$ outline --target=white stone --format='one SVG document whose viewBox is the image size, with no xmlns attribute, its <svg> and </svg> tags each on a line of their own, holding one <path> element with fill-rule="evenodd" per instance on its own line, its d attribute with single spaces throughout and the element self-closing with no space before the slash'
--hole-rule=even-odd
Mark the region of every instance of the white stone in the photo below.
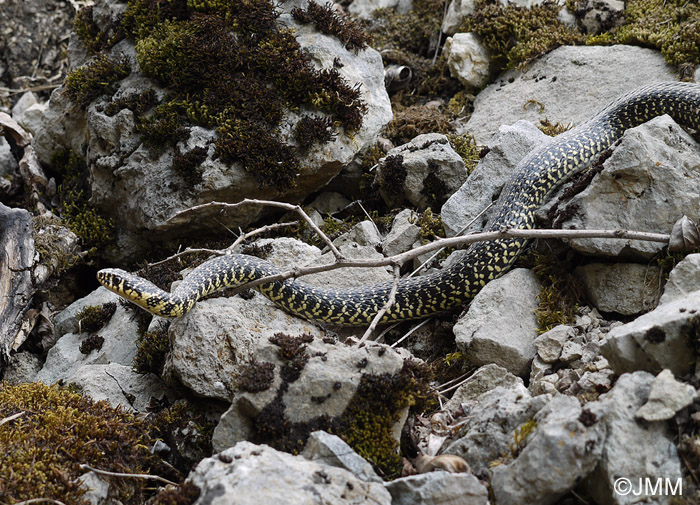
<svg viewBox="0 0 700 505">
<path fill-rule="evenodd" d="M 411 10 L 412 4 L 412 0 L 354 0 L 348 7 L 348 12 L 362 19 L 370 19 L 374 16 L 374 11 L 378 9 L 393 9 L 400 14 L 406 14 Z"/>
<path fill-rule="evenodd" d="M 673 418 L 678 412 L 692 403 L 696 395 L 696 389 L 691 385 L 677 381 L 670 370 L 666 369 L 658 374 L 652 383 L 651 390 L 647 402 L 638 409 L 636 413 L 637 417 L 651 422 L 658 421 L 664 421 Z"/>
<path fill-rule="evenodd" d="M 563 349 L 568 340 L 575 336 L 575 331 L 572 327 L 564 325 L 559 325 L 537 337 L 533 342 L 539 356 L 545 363 L 553 363 L 559 360 Z"/>
<path fill-rule="evenodd" d="M 495 364 L 487 364 L 478 369 L 456 390 L 451 398 L 445 405 L 445 409 L 455 411 L 465 402 L 474 400 L 484 393 L 500 386 L 508 388 L 522 386 L 523 382 L 521 378 L 514 375 L 504 368 Z"/>
<path fill-rule="evenodd" d="M 677 264 L 669 274 L 663 293 L 658 304 L 663 304 L 668 303 L 689 293 L 697 290 L 700 286 L 700 253 L 688 254 L 684 259 Z"/>
<path fill-rule="evenodd" d="M 413 245 L 420 235 L 420 227 L 416 224 L 418 220 L 418 215 L 410 209 L 405 209 L 395 216 L 393 221 L 391 230 L 384 239 L 382 245 L 383 252 L 388 256 L 395 255 L 412 249 Z"/>
<path fill-rule="evenodd" d="M 491 61 L 488 51 L 481 42 L 478 36 L 472 33 L 456 33 L 446 40 L 443 50 L 447 55 L 447 62 L 451 75 L 459 80 L 463 85 L 469 89 L 479 89 L 489 82 L 490 73 L 489 69 Z"/>
<path fill-rule="evenodd" d="M 302 453 L 303 456 L 309 460 L 322 464 L 345 469 L 363 481 L 368 482 L 384 482 L 376 473 L 370 463 L 353 451 L 351 447 L 339 437 L 322 431 L 314 431 L 309 437 Z"/>
<path fill-rule="evenodd" d="M 468 359 L 478 365 L 493 363 L 500 365 L 515 375 L 526 377 L 529 373 L 530 364 L 536 352 L 533 342 L 537 336 L 537 322 L 534 312 L 537 307 L 540 284 L 536 276 L 527 269 L 516 269 L 489 283 L 474 297 L 466 314 L 457 323 L 454 328 L 457 346 Z"/>
<path fill-rule="evenodd" d="M 463 473 L 451 473 L 444 471 L 435 471 L 426 473 L 399 478 L 385 484 L 386 488 L 392 495 L 392 505 L 488 505 L 488 490 L 474 475 Z"/>
</svg>

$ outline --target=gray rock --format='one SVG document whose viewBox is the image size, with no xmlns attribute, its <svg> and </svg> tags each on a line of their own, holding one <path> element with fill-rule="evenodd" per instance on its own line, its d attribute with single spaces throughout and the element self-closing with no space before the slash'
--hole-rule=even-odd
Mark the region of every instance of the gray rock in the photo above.
<svg viewBox="0 0 700 505">
<path fill-rule="evenodd" d="M 375 247 L 380 244 L 381 244 L 382 238 L 375 224 L 370 219 L 356 224 L 348 231 L 333 241 L 336 246 L 341 246 L 353 243 L 363 246 L 368 246 Z"/>
<path fill-rule="evenodd" d="M 176 397 L 173 392 L 168 389 L 160 378 L 154 374 L 138 374 L 132 371 L 131 366 L 112 363 L 110 364 L 92 364 L 83 366 L 65 380 L 66 383 L 76 385 L 80 388 L 82 393 L 96 401 L 107 400 L 112 407 L 120 407 L 125 410 L 145 413 L 150 400 L 154 398 L 161 400 L 166 397 L 172 400 Z"/>
<path fill-rule="evenodd" d="M 519 121 L 511 126 L 499 126 L 497 134 L 486 143 L 490 151 L 477 165 L 465 183 L 442 206 L 441 215 L 447 236 L 454 236 L 468 224 L 473 221 L 468 230 L 481 230 L 492 213 L 484 210 L 496 199 L 518 163 L 534 148 L 549 140 L 547 136 L 529 122 Z M 483 215 L 477 218 L 483 211 Z"/>
<path fill-rule="evenodd" d="M 164 377 L 174 378 L 199 396 L 232 401 L 236 388 L 236 371 L 256 354 L 257 345 L 269 344 L 268 339 L 278 333 L 296 335 L 309 334 L 320 338 L 323 333 L 312 324 L 287 314 L 257 292 L 251 300 L 245 300 L 238 296 L 227 298 L 216 298 L 200 301 L 185 316 L 173 321 L 170 328 L 170 336 L 172 347 L 165 364 Z"/>
<path fill-rule="evenodd" d="M 651 388 L 647 402 L 638 409 L 636 413 L 637 417 L 651 422 L 658 421 L 664 421 L 673 418 L 678 412 L 692 403 L 696 395 L 696 389 L 691 385 L 677 381 L 670 370 L 666 369 L 658 374 L 652 383 Z"/>
<path fill-rule="evenodd" d="M 371 19 L 375 10 L 380 9 L 394 9 L 397 13 L 404 14 L 410 12 L 412 5 L 412 0 L 354 0 L 348 7 L 348 12 L 362 19 Z"/>
<path fill-rule="evenodd" d="M 601 353 L 609 361 L 611 368 L 619 374 L 639 370 L 657 373 L 666 367 L 678 376 L 682 376 L 694 368 L 694 351 L 689 336 L 697 333 L 699 320 L 697 313 L 700 309 L 700 291 L 696 291 L 661 306 L 629 323 L 613 328 L 607 335 L 601 346 Z"/>
<path fill-rule="evenodd" d="M 556 396 L 534 416 L 535 432 L 526 439 L 526 445 L 512 463 L 497 466 L 492 469 L 491 483 L 496 503 L 506 505 L 518 505 L 522 504 L 543 505 L 554 503 L 562 496 L 571 490 L 594 469 L 602 454 L 606 433 L 604 424 L 595 421 L 596 414 L 587 408 L 583 410 L 577 398 L 568 396 Z"/>
<path fill-rule="evenodd" d="M 12 108 L 12 112 L 11 114 L 14 120 L 18 122 L 20 126 L 24 126 L 21 119 L 26 110 L 31 106 L 37 103 L 38 101 L 36 94 L 31 91 L 29 91 L 22 94 L 22 95 Z"/>
<path fill-rule="evenodd" d="M 361 348 L 315 339 L 305 344 L 308 358 L 297 379 L 285 376 L 284 362 L 279 355 L 279 347 L 266 339 L 260 339 L 250 350 L 246 362 L 272 363 L 274 373 L 268 389 L 256 392 L 245 390 L 245 384 L 234 384 L 236 393 L 230 408 L 222 417 L 214 432 L 213 445 L 217 451 L 231 446 L 254 435 L 254 425 L 263 409 L 276 409 L 275 417 L 282 416 L 285 423 L 314 423 L 323 422 L 323 418 L 330 420 L 343 414 L 357 393 L 357 388 L 363 378 L 385 374 L 395 376 L 403 370 L 404 357 L 387 346 L 377 344 Z M 394 424 L 390 428 L 397 442 L 409 408 L 407 404 L 405 410 L 398 414 Z M 244 371 L 239 364 L 237 371 L 239 378 Z M 286 330 L 285 334 L 299 335 Z"/>
<path fill-rule="evenodd" d="M 637 87 L 642 83 L 649 84 L 657 82 L 676 80 L 674 69 L 666 62 L 658 51 L 630 46 L 567 46 L 556 49 L 521 70 L 511 70 L 503 74 L 497 82 L 484 89 L 477 97 L 474 104 L 475 109 L 469 120 L 457 133 L 472 133 L 481 145 L 492 137 L 501 125 L 525 119 L 537 124 L 543 117 L 553 122 L 580 124 L 620 95 Z M 544 105 L 543 113 L 536 101 Z M 589 82 L 597 82 L 596 86 L 590 87 Z M 614 67 L 609 66 L 611 61 L 615 62 Z"/>
<path fill-rule="evenodd" d="M 416 224 L 418 219 L 418 215 L 410 209 L 405 209 L 395 216 L 393 221 L 391 230 L 384 239 L 382 243 L 382 248 L 385 255 L 390 256 L 404 252 L 411 249 L 420 236 L 420 227 Z"/>
<path fill-rule="evenodd" d="M 94 102 L 84 110 L 68 101 L 64 86 L 54 92 L 45 113 L 41 128 L 35 132 L 35 148 L 41 160 L 48 163 L 52 153 L 61 148 L 71 148 L 77 153 L 88 152 L 86 161 L 90 171 L 91 203 L 122 225 L 118 231 L 117 246 L 110 251 L 116 260 L 151 248 L 154 243 L 184 237 L 191 237 L 194 231 L 220 233 L 221 225 L 237 227 L 251 223 L 268 211 L 261 207 L 249 207 L 221 215 L 219 209 L 191 213 L 172 221 L 168 220 L 173 214 L 197 204 L 214 201 L 236 202 L 243 197 L 299 201 L 329 181 L 361 151 L 375 142 L 378 132 L 393 116 L 384 83 L 384 71 L 380 53 L 370 48 L 357 51 L 347 50 L 337 38 L 319 33 L 312 23 L 300 26 L 289 12 L 303 2 L 286 2 L 280 6 L 279 24 L 293 29 L 296 39 L 318 68 L 334 68 L 333 62 L 339 59 L 338 73 L 352 86 L 357 86 L 367 107 L 360 129 L 352 134 L 341 133 L 332 141 L 301 156 L 300 163 L 304 168 L 295 184 L 281 190 L 260 187 L 257 181 L 238 164 L 228 165 L 216 159 L 211 141 L 216 135 L 214 131 L 198 127 L 189 128 L 189 139 L 179 144 L 181 151 L 208 145 L 207 159 L 201 164 L 202 181 L 189 191 L 181 189 L 179 184 L 163 184 L 163 180 L 180 180 L 172 168 L 174 149 L 167 149 L 154 159 L 151 152 L 141 142 L 143 137 L 137 132 L 133 113 L 125 109 L 110 118 Z M 117 96 L 139 92 L 151 86 L 161 97 L 164 91 L 139 74 L 135 73 L 118 83 Z M 135 51 L 130 41 L 124 39 L 111 49 L 112 54 L 123 53 L 130 58 L 136 71 Z M 288 112 L 280 135 L 289 137 L 302 112 Z M 72 53 L 69 58 L 78 60 L 78 55 Z"/>
<path fill-rule="evenodd" d="M 4 136 L 0 136 L 0 177 L 6 176 L 11 177 L 18 168 L 18 163 L 11 151 L 10 146 Z"/>
<path fill-rule="evenodd" d="M 86 297 L 75 302 L 55 317 L 55 325 L 58 339 L 54 347 L 50 349 L 43 367 L 36 377 L 37 381 L 52 384 L 59 380 L 64 380 L 78 372 L 80 368 L 86 365 L 106 364 L 113 363 L 130 367 L 137 350 L 136 341 L 139 335 L 138 323 L 132 313 L 133 308 L 126 309 L 119 301 L 119 296 L 101 287 Z M 87 356 L 80 351 L 80 345 L 90 334 L 72 332 L 77 326 L 76 314 L 85 307 L 101 305 L 107 302 L 116 302 L 116 310 L 105 326 L 93 334 L 104 337 L 103 347 L 91 351 Z"/>
<path fill-rule="evenodd" d="M 438 180 L 445 195 L 435 195 L 438 199 L 452 195 L 467 179 L 467 173 L 463 159 L 454 151 L 445 135 L 433 133 L 419 135 L 409 142 L 389 151 L 386 157 L 379 161 L 375 181 L 381 179 L 386 167 L 387 158 L 395 156 L 402 156 L 406 175 L 402 188 L 379 189 L 382 197 L 390 206 L 400 206 L 404 199 L 420 210 L 426 209 L 431 203 L 431 190 Z"/>
<path fill-rule="evenodd" d="M 260 239 L 255 242 L 255 246 L 272 246 L 272 251 L 267 255 L 265 259 L 279 268 L 284 270 L 296 267 L 302 264 L 319 258 L 322 254 L 321 250 L 317 247 L 308 244 L 300 240 L 288 237 L 280 237 L 273 239 Z"/>
<path fill-rule="evenodd" d="M 376 473 L 370 463 L 356 453 L 352 449 L 347 443 L 337 436 L 321 431 L 315 431 L 310 435 L 302 454 L 306 459 L 322 464 L 345 469 L 361 480 L 367 482 L 384 482 Z"/>
<path fill-rule="evenodd" d="M 604 424 L 607 430 L 607 437 L 599 463 L 596 468 L 582 484 L 584 490 L 598 503 L 625 505 L 639 502 L 640 497 L 634 493 L 622 494 L 613 492 L 615 481 L 620 478 L 629 479 L 636 490 L 639 480 L 649 479 L 654 483 L 659 476 L 673 483 L 682 477 L 680 460 L 667 423 L 639 423 L 635 418 L 635 413 L 648 399 L 654 377 L 644 371 L 621 375 L 611 391 L 601 396 L 599 401 L 586 404 L 591 411 L 603 411 L 598 421 Z M 662 505 L 669 504 L 674 498 L 670 496 L 653 496 L 653 503 Z"/>
<path fill-rule="evenodd" d="M 447 38 L 443 48 L 444 53 L 447 54 L 447 62 L 451 75 L 459 80 L 467 89 L 479 89 L 489 82 L 491 61 L 488 50 L 483 45 L 478 36 L 472 33 L 456 33 L 451 37 Z"/>
<path fill-rule="evenodd" d="M 457 346 L 468 359 L 478 365 L 493 363 L 500 365 L 512 373 L 524 377 L 529 374 L 530 363 L 535 355 L 534 340 L 537 336 L 537 322 L 534 312 L 537 307 L 537 298 L 540 288 L 539 279 L 527 269 L 516 269 L 489 283 L 474 297 L 466 314 L 457 323 L 454 328 Z"/>
<path fill-rule="evenodd" d="M 397 479 L 385 484 L 392 497 L 392 505 L 485 505 L 489 504 L 487 488 L 473 475 L 462 473 L 451 473 L 443 471 L 436 471 Z"/>
<path fill-rule="evenodd" d="M 460 407 L 462 403 L 474 400 L 486 392 L 500 386 L 507 388 L 511 388 L 523 386 L 523 382 L 521 378 L 514 375 L 504 368 L 494 364 L 487 364 L 478 369 L 458 388 L 450 399 L 445 405 L 445 409 L 455 411 Z"/>
<path fill-rule="evenodd" d="M 669 274 L 663 293 L 658 304 L 663 304 L 668 303 L 700 288 L 700 253 L 688 254 L 684 259 L 677 264 Z"/>
<path fill-rule="evenodd" d="M 34 382 L 37 374 L 42 367 L 41 359 L 37 356 L 28 352 L 18 352 L 10 356 L 8 363 L 3 375 L 2 380 L 11 385 L 17 385 L 23 383 Z"/>
<path fill-rule="evenodd" d="M 85 500 L 91 505 L 105 505 L 112 504 L 117 505 L 109 498 L 111 487 L 109 482 L 93 471 L 89 471 L 79 476 L 78 481 L 81 488 L 85 491 L 81 498 Z"/>
<path fill-rule="evenodd" d="M 588 33 L 593 34 L 597 34 L 620 25 L 624 20 L 623 14 L 625 5 L 623 0 L 587 0 L 577 4 L 576 13 L 580 26 Z"/>
<path fill-rule="evenodd" d="M 597 175 L 586 189 L 571 199 L 564 210 L 577 209 L 571 218 L 562 223 L 562 228 L 649 230 L 659 233 L 670 233 L 674 223 L 685 214 L 697 223 L 700 219 L 700 169 L 700 145 L 668 116 L 661 116 L 626 132 L 611 156 L 604 163 L 604 170 Z M 631 255 L 648 259 L 665 247 L 659 243 L 626 240 L 576 239 L 570 241 L 571 247 L 585 254 L 609 256 Z"/>
<path fill-rule="evenodd" d="M 322 193 L 314 199 L 310 206 L 324 215 L 336 212 L 347 206 L 351 202 L 344 196 L 335 192 L 326 191 Z"/>
<path fill-rule="evenodd" d="M 44 118 L 44 114 L 48 106 L 48 102 L 40 102 L 34 104 L 29 107 L 22 113 L 18 122 L 25 129 L 32 134 L 40 129 Z"/>
<path fill-rule="evenodd" d="M 518 435 L 523 425 L 534 418 L 535 414 L 549 402 L 552 396 L 544 394 L 533 398 L 522 384 L 512 384 L 505 387 L 499 386 L 481 395 L 475 400 L 461 403 L 464 417 L 455 419 L 455 423 L 464 421 L 459 433 L 441 452 L 445 454 L 452 454 L 462 457 L 476 474 L 490 468 L 512 453 Z"/>
<path fill-rule="evenodd" d="M 369 268 L 354 267 L 338 269 L 309 275 L 302 277 L 301 281 L 318 286 L 333 288 L 341 288 L 365 286 L 392 280 L 391 267 L 373 267 Z M 383 255 L 376 250 L 376 246 L 367 245 L 362 246 L 352 242 L 339 246 L 340 251 L 347 259 L 372 259 L 376 260 L 383 259 Z M 331 252 L 327 252 L 318 258 L 308 263 L 307 266 L 331 264 L 335 262 L 335 258 Z"/>
<path fill-rule="evenodd" d="M 442 23 L 441 31 L 447 35 L 454 35 L 459 31 L 467 16 L 473 13 L 475 8 L 475 4 L 474 0 L 452 0 L 449 4 Z"/>
<path fill-rule="evenodd" d="M 575 330 L 571 326 L 563 325 L 559 325 L 544 333 L 536 338 L 533 343 L 537 351 L 539 358 L 546 363 L 553 363 L 559 360 L 563 349 L 568 340 L 575 336 Z"/>
<path fill-rule="evenodd" d="M 616 263 L 612 264 L 596 263 L 592 263 L 575 268 L 574 273 L 580 280 L 589 299 L 598 310 L 605 312 L 613 312 L 625 315 L 633 315 L 650 310 L 656 306 L 660 295 L 661 271 L 658 267 L 633 263 Z"/>
<path fill-rule="evenodd" d="M 391 496 L 380 483 L 364 482 L 345 470 L 317 463 L 304 458 L 277 451 L 267 446 L 241 442 L 234 447 L 201 461 L 189 474 L 188 479 L 202 490 L 194 505 L 223 505 L 233 503 L 240 505 L 278 504 L 285 505 L 391 505 Z"/>
</svg>

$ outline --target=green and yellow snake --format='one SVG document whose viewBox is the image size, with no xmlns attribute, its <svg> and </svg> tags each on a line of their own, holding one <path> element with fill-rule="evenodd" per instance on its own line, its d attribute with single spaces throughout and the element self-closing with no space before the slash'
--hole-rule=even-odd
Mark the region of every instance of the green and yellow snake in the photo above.
<svg viewBox="0 0 700 505">
<path fill-rule="evenodd" d="M 626 130 L 660 115 L 669 114 L 678 124 L 693 128 L 700 127 L 700 84 L 670 82 L 645 86 L 622 96 L 586 122 L 558 136 L 532 152 L 519 164 L 500 196 L 494 215 L 487 225 L 487 230 L 534 228 L 535 212 L 558 186 L 572 175 L 590 166 L 599 155 L 615 143 Z M 512 265 L 526 243 L 526 239 L 505 239 L 472 244 L 460 263 L 432 274 L 399 280 L 394 304 L 383 317 L 382 322 L 416 319 L 461 306 L 467 302 L 488 282 L 504 274 Z M 231 254 L 216 257 L 205 262 L 191 272 L 172 293 L 165 292 L 146 280 L 119 269 L 100 270 L 97 275 L 99 282 L 109 289 L 155 314 L 164 317 L 178 317 L 188 312 L 198 300 L 218 290 L 238 286 L 262 277 L 279 273 L 280 269 L 265 261 L 251 256 Z M 261 284 L 256 289 L 287 311 L 302 317 L 336 325 L 351 326 L 368 324 L 387 302 L 393 282 L 352 289 L 330 289 L 315 287 L 294 279 Z"/>
</svg>

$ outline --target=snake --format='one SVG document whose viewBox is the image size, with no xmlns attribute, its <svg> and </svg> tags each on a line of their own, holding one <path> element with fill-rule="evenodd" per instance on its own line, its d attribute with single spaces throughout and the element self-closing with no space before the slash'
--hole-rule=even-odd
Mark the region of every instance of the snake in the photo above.
<svg viewBox="0 0 700 505">
<path fill-rule="evenodd" d="M 380 311 L 385 310 L 380 323 L 419 319 L 463 306 L 473 298 L 486 283 L 503 275 L 510 269 L 527 244 L 525 238 L 507 238 L 473 243 L 468 247 L 459 261 L 448 267 L 423 275 L 367 286 L 339 289 L 313 286 L 295 278 L 258 284 L 255 289 L 288 312 L 306 319 L 339 326 L 356 326 L 370 324 Z M 592 165 L 602 153 L 615 144 L 627 130 L 661 115 L 668 114 L 680 125 L 696 129 L 700 126 L 700 85 L 686 82 L 663 82 L 644 86 L 629 92 L 611 103 L 591 118 L 534 149 L 517 164 L 495 204 L 495 210 L 485 226 L 485 232 L 509 229 L 531 229 L 535 227 L 536 212 L 563 182 Z M 219 290 L 240 286 L 265 276 L 280 274 L 281 269 L 262 259 L 244 254 L 224 254 L 207 260 L 187 274 L 172 292 L 166 292 L 145 279 L 120 269 L 111 268 L 98 271 L 97 279 L 105 287 L 156 315 L 168 318 L 181 317 L 193 308 L 197 301 Z M 395 297 L 393 304 L 387 304 L 393 287 Z"/>
</svg>

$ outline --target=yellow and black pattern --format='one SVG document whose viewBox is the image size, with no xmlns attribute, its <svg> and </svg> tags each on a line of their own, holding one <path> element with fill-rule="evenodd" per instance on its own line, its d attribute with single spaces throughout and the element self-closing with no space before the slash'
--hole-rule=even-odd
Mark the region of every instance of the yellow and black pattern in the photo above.
<svg viewBox="0 0 700 505">
<path fill-rule="evenodd" d="M 501 228 L 529 229 L 534 227 L 535 213 L 551 192 L 572 175 L 590 166 L 597 157 L 619 139 L 625 130 L 663 114 L 669 114 L 680 124 L 693 128 L 700 127 L 700 84 L 669 82 L 642 87 L 620 98 L 589 120 L 530 153 L 518 166 L 497 202 L 497 211 L 487 225 L 486 230 L 497 230 Z M 383 322 L 417 319 L 464 305 L 488 282 L 504 274 L 511 266 L 526 244 L 525 239 L 507 239 L 472 244 L 461 262 L 449 268 L 430 275 L 400 280 L 396 297 L 396 302 L 384 317 Z M 227 255 L 210 259 L 191 272 L 172 293 L 167 293 L 145 280 L 119 269 L 109 269 L 98 271 L 98 279 L 104 286 L 153 313 L 165 317 L 179 317 L 191 309 L 198 300 L 217 290 L 241 285 L 264 276 L 278 273 L 279 269 L 264 260 L 244 255 Z M 305 318 L 343 326 L 367 325 L 387 301 L 392 286 L 390 282 L 362 288 L 344 289 L 329 289 L 314 287 L 297 280 L 258 285 L 260 292 L 289 312 Z"/>
</svg>

